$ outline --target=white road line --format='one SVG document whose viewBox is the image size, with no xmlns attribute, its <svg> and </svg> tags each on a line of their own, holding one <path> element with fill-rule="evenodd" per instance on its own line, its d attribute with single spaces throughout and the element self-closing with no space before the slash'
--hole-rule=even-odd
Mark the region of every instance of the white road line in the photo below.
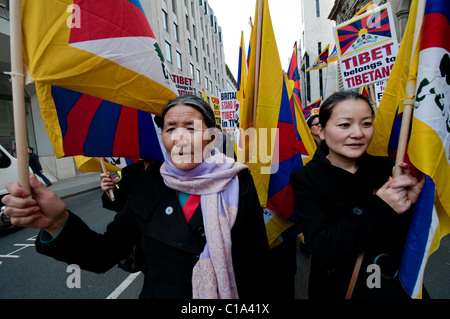
<svg viewBox="0 0 450 319">
<path fill-rule="evenodd" d="M 141 272 L 137 272 L 135 273 L 131 273 L 115 290 L 105 299 L 117 299 L 125 290 L 138 276 Z"/>
</svg>

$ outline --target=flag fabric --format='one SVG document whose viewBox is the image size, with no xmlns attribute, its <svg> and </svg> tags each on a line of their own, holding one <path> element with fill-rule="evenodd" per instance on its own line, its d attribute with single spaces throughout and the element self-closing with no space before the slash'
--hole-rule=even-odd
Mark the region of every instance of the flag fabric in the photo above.
<svg viewBox="0 0 450 319">
<path fill-rule="evenodd" d="M 102 158 L 90 157 L 78 156 L 74 156 L 74 160 L 77 167 L 78 171 L 83 172 L 103 172 L 103 170 L 100 161 L 104 159 Z M 105 166 L 106 170 L 110 172 L 119 171 L 123 168 L 119 167 L 111 163 L 105 159 Z"/>
<path fill-rule="evenodd" d="M 138 0 L 117 0 L 113 2 L 106 0 L 87 1 L 77 0 L 22 0 L 23 42 L 24 61 L 32 78 L 37 82 L 58 86 L 74 91 L 84 93 L 116 103 L 159 115 L 167 102 L 177 96 L 177 90 L 164 65 L 164 60 L 148 21 Z"/>
<path fill-rule="evenodd" d="M 159 134 L 153 119 L 155 115 L 143 111 L 114 103 L 92 96 L 60 87 L 48 85 L 36 82 L 36 90 L 42 114 L 50 140 L 57 158 L 78 155 L 89 157 L 123 157 L 135 160 L 142 159 L 163 161 L 164 159 Z"/>
<path fill-rule="evenodd" d="M 403 254 L 402 265 L 400 269 L 400 279 L 405 290 L 414 298 L 420 298 L 425 268 L 429 256 L 438 249 L 441 238 L 450 233 L 450 99 L 448 95 L 450 91 L 450 44 L 447 37 L 450 32 L 450 5 L 449 1 L 427 0 L 425 8 L 419 54 L 416 86 L 415 107 L 408 149 L 408 155 L 412 164 L 426 176 L 425 186 L 416 205 L 409 231 L 407 241 Z"/>
<path fill-rule="evenodd" d="M 282 91 L 284 79 L 284 74 L 282 69 L 273 29 L 267 0 L 258 0 L 256 4 L 256 10 L 254 22 L 254 28 L 255 32 L 252 32 L 251 44 L 252 50 L 245 92 L 246 96 L 244 103 L 244 107 L 241 107 L 240 122 L 241 135 L 244 149 L 242 151 L 238 150 L 238 159 L 244 158 L 246 163 L 251 169 L 261 204 L 264 208 L 266 206 L 268 186 L 270 177 L 272 156 L 275 136 L 271 132 L 276 131 L 282 98 Z M 261 24 L 261 38 L 260 61 L 256 61 L 256 40 L 258 24 Z M 256 143 L 247 143 L 244 135 L 253 130 L 257 139 Z M 259 84 L 256 93 L 255 86 L 255 73 L 257 62 L 259 65 Z M 263 12 L 262 15 L 262 22 L 258 20 L 257 9 L 260 1 L 262 1 Z M 257 94 L 256 105 L 254 105 L 254 95 Z M 245 156 L 239 156 L 240 152 L 246 152 Z M 254 148 L 249 150 L 249 146 Z"/>
<path fill-rule="evenodd" d="M 411 84 L 417 87 L 416 101 L 405 161 L 410 162 L 414 171 L 419 170 L 425 177 L 425 185 L 416 203 L 403 253 L 399 274 L 402 285 L 409 295 L 414 298 L 420 298 L 425 267 L 428 258 L 438 247 L 441 238 L 450 232 L 450 189 L 447 182 L 450 178 L 449 155 L 449 131 L 445 124 L 448 119 L 445 115 L 444 106 L 448 109 L 450 102 L 442 98 L 441 92 L 449 89 L 449 85 L 440 69 L 441 62 L 446 59 L 450 50 L 446 36 L 449 31 L 449 7 L 447 3 L 434 0 L 427 0 L 421 38 L 415 31 L 421 28 L 421 18 L 418 0 L 412 2 L 408 21 L 398 54 L 380 103 L 374 123 L 375 133 L 368 150 L 369 154 L 381 156 L 394 156 L 397 150 L 403 110 L 403 100 L 414 97 L 406 96 L 406 87 Z M 418 39 L 416 46 L 413 39 Z"/>
<path fill-rule="evenodd" d="M 164 64 L 164 59 L 142 8 L 138 0 L 95 1 L 67 0 L 23 0 L 22 5 L 23 45 L 24 61 L 31 76 L 35 81 L 37 94 L 45 126 L 57 158 L 65 156 L 110 157 L 121 157 L 134 159 L 163 160 L 161 145 L 154 123 L 152 114 L 160 114 L 167 102 L 177 96 L 177 90 Z"/>
<path fill-rule="evenodd" d="M 378 11 L 374 10 L 370 12 L 359 14 L 354 17 L 361 16 L 357 19 L 346 24 L 336 29 L 336 36 L 338 43 L 338 51 L 341 58 L 352 53 L 356 52 L 362 48 L 366 48 L 371 45 L 392 39 L 388 8 L 384 7 Z"/>
<path fill-rule="evenodd" d="M 303 108 L 302 112 L 305 119 L 307 121 L 311 115 L 318 115 L 320 108 L 322 100 L 322 96 L 315 101 L 309 105 L 307 107 Z"/>
<path fill-rule="evenodd" d="M 301 99 L 300 82 L 300 76 L 298 68 L 297 47 L 297 42 L 295 42 L 292 55 L 287 74 L 289 80 L 294 81 L 293 96 L 293 97 L 297 103 L 297 104 L 301 110 L 302 107 Z"/>
<path fill-rule="evenodd" d="M 307 68 L 306 72 L 307 71 L 318 70 L 324 68 L 328 66 L 328 59 L 329 49 L 329 45 L 327 45 L 325 49 L 320 53 L 318 58 L 315 61 L 311 67 Z"/>
<path fill-rule="evenodd" d="M 373 6 L 373 1 L 371 1 L 368 3 L 357 12 L 353 17 L 353 18 L 359 15 L 366 13 L 368 11 L 372 10 Z"/>
<path fill-rule="evenodd" d="M 204 90 L 203 88 L 202 90 L 202 96 L 205 102 L 209 104 L 208 98 L 205 91 Z"/>
<path fill-rule="evenodd" d="M 333 49 L 330 55 L 328 56 L 327 63 L 329 63 L 333 62 L 338 61 L 339 57 L 337 52 L 337 48 L 335 44 L 333 48 Z"/>
<path fill-rule="evenodd" d="M 244 105 L 245 93 L 245 87 L 247 80 L 247 65 L 245 53 L 244 38 L 244 34 L 245 33 L 241 32 L 241 38 L 239 52 L 238 78 L 237 81 L 237 91 L 236 98 L 239 102 L 240 106 Z"/>
<path fill-rule="evenodd" d="M 298 70 L 297 49 L 297 42 L 295 42 L 293 52 L 287 74 L 288 79 L 286 82 L 290 99 L 291 109 L 294 120 L 297 136 L 297 140 L 303 142 L 302 155 L 303 165 L 310 161 L 316 150 L 316 145 L 302 113 L 301 91 L 300 86 L 300 74 Z"/>
<path fill-rule="evenodd" d="M 300 144 L 297 138 L 288 89 L 287 90 L 285 75 L 282 69 L 274 34 L 267 0 L 257 0 L 254 24 L 250 45 L 252 49 L 250 57 L 244 104 L 241 108 L 240 121 L 240 130 L 241 138 L 244 144 L 242 150 L 238 150 L 237 155 L 238 160 L 244 160 L 249 167 L 253 177 L 261 206 L 265 208 L 265 222 L 270 248 L 276 246 L 279 242 L 278 237 L 294 224 L 285 218 L 290 216 L 288 212 L 283 212 L 278 204 L 280 198 L 287 194 L 288 187 L 282 176 L 289 178 L 287 171 L 290 165 L 301 164 Z M 261 34 L 260 61 L 256 61 L 257 54 L 256 49 L 258 24 L 260 24 Z M 291 141 L 288 149 L 282 149 L 283 145 L 278 145 L 279 141 L 285 142 L 283 138 Z M 258 11 L 259 1 L 262 1 L 262 22 L 258 18 Z M 255 143 L 248 143 L 252 137 L 247 133 L 254 132 L 253 136 Z M 273 183 L 270 189 L 271 200 L 269 200 L 269 183 Z M 259 67 L 259 75 L 255 74 L 257 63 Z M 255 90 L 256 77 L 259 78 L 258 86 Z M 256 94 L 256 106 L 254 104 Z"/>
</svg>

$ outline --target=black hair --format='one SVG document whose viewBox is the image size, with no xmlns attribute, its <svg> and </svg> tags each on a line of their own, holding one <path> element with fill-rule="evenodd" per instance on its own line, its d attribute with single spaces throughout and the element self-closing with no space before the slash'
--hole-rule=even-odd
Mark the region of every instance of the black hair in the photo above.
<svg viewBox="0 0 450 319">
<path fill-rule="evenodd" d="M 310 129 L 313 123 L 314 119 L 318 118 L 320 116 L 317 114 L 313 114 L 315 115 L 312 115 L 308 118 L 307 123 L 307 124 Z"/>
<path fill-rule="evenodd" d="M 350 91 L 345 91 L 335 92 L 324 101 L 320 108 L 319 117 L 319 122 L 322 128 L 325 128 L 326 124 L 330 118 L 333 110 L 336 105 L 341 102 L 350 99 L 358 99 L 363 100 L 367 103 L 370 108 L 372 113 L 372 117 L 374 117 L 374 111 L 371 105 L 370 101 L 366 96 L 356 92 L 348 90 Z"/>
<path fill-rule="evenodd" d="M 163 111 L 161 117 L 155 117 L 155 122 L 158 126 L 158 127 L 162 128 L 164 123 L 164 118 L 169 109 L 177 105 L 184 104 L 192 107 L 199 111 L 202 115 L 204 119 L 205 123 L 208 128 L 216 128 L 215 117 L 214 112 L 210 105 L 201 98 L 194 95 L 184 95 L 176 98 L 168 102 Z"/>
</svg>

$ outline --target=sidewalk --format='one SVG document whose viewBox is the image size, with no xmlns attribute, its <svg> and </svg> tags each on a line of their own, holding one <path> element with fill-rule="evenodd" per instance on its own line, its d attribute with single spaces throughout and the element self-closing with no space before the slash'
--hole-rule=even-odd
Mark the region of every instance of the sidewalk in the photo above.
<svg viewBox="0 0 450 319">
<path fill-rule="evenodd" d="M 53 183 L 54 184 L 48 188 L 51 190 L 61 198 L 63 199 L 97 189 L 100 189 L 100 173 L 96 172 L 92 173 L 80 173 L 75 177 L 57 181 Z"/>
</svg>

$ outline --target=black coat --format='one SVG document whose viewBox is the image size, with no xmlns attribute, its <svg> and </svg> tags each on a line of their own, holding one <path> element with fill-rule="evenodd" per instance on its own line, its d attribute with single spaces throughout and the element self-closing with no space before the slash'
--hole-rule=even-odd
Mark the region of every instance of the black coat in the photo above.
<svg viewBox="0 0 450 319">
<path fill-rule="evenodd" d="M 134 185 L 137 179 L 144 173 L 145 169 L 145 165 L 143 161 L 139 160 L 138 162 L 125 166 L 122 170 L 122 175 L 121 179 L 118 184 L 119 188 L 114 188 L 114 192 L 115 200 L 111 202 L 111 200 L 105 191 L 102 195 L 102 204 L 105 209 L 112 210 L 118 212 L 124 207 L 128 196 L 132 191 Z M 155 164 L 158 165 L 158 163 Z"/>
<path fill-rule="evenodd" d="M 376 157 L 365 154 L 358 160 L 358 170 L 354 174 L 332 165 L 326 157 L 328 151 L 325 145 L 317 150 L 311 161 L 291 174 L 291 182 L 295 195 L 294 209 L 305 237 L 305 242 L 311 254 L 311 262 L 309 282 L 309 298 L 344 298 L 348 287 L 358 254 L 364 250 L 365 254 L 352 298 L 393 298 L 406 296 L 398 281 L 398 275 L 395 280 L 381 280 L 381 288 L 368 288 L 366 281 L 373 271 L 367 272 L 367 266 L 373 263 L 376 256 L 384 253 L 390 256 L 389 263 L 381 268 L 382 272 L 388 275 L 394 274 L 399 264 L 411 213 L 399 215 L 386 203 L 373 193 L 388 180 L 395 162 L 392 158 Z"/>
<path fill-rule="evenodd" d="M 165 185 L 159 171 L 159 165 L 152 165 L 139 179 L 123 210 L 119 212 L 108 226 L 105 234 L 99 234 L 89 229 L 87 225 L 75 215 L 71 213 L 62 231 L 49 245 L 41 243 L 40 236 L 37 236 L 36 247 L 39 252 L 71 264 L 78 264 L 81 268 L 99 273 L 107 271 L 121 260 L 129 255 L 137 241 L 141 242 L 147 266 L 144 283 L 140 298 L 192 299 L 192 271 L 206 242 L 204 235 L 202 215 L 200 206 L 187 224 L 175 192 Z M 239 204 L 237 218 L 231 231 L 232 245 L 232 257 L 238 291 L 240 298 L 260 297 L 265 295 L 263 278 L 268 244 L 263 218 L 263 214 L 252 178 L 248 170 L 239 172 Z"/>
</svg>

